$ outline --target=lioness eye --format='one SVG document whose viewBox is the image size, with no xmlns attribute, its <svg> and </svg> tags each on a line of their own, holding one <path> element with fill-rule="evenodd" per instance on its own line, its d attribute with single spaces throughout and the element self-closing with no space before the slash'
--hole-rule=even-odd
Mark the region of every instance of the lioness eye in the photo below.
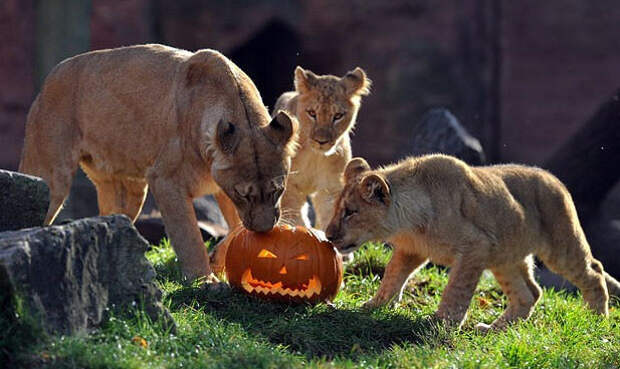
<svg viewBox="0 0 620 369">
<path fill-rule="evenodd" d="M 313 110 L 311 109 L 307 111 L 308 115 L 313 118 L 316 118 L 316 112 Z"/>
<path fill-rule="evenodd" d="M 344 113 L 336 113 L 333 118 L 333 120 L 334 122 L 340 120 L 344 115 Z"/>
<path fill-rule="evenodd" d="M 307 254 L 300 254 L 302 255 L 298 255 L 295 259 L 296 260 L 300 260 L 304 261 L 309 260 L 309 258 Z"/>
<path fill-rule="evenodd" d="M 345 208 L 344 217 L 347 218 L 351 217 L 352 216 L 358 212 L 356 210 L 352 210 L 348 208 Z"/>
</svg>

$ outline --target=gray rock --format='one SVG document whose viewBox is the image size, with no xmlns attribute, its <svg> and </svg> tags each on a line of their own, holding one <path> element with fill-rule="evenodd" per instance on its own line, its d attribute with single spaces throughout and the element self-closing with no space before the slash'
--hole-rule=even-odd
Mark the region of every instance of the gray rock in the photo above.
<svg viewBox="0 0 620 369">
<path fill-rule="evenodd" d="M 42 226 L 44 222 L 46 213 L 49 205 L 49 188 L 41 178 L 10 171 L 0 170 L 0 232 L 38 226 Z"/>
<path fill-rule="evenodd" d="M 412 134 L 412 149 L 411 153 L 414 155 L 421 155 L 435 153 L 442 153 L 454 156 L 466 162 L 471 165 L 483 165 L 486 161 L 484 153 L 479 141 L 468 133 L 455 116 L 445 109 L 432 109 L 425 114 L 420 121 L 414 128 Z"/>
<path fill-rule="evenodd" d="M 165 323 L 174 324 L 169 314 L 161 305 L 161 292 L 154 282 L 155 270 L 143 255 L 148 246 L 125 215 L 115 215 L 82 219 L 65 225 L 6 232 L 0 233 L 0 286 L 9 286 L 0 292 L 14 295 L 13 300 L 22 300 L 28 315 L 34 317 L 46 331 L 64 334 L 84 332 L 99 325 L 105 318 L 109 309 L 127 310 L 132 306 L 142 307 L 152 319 L 163 318 Z"/>
</svg>

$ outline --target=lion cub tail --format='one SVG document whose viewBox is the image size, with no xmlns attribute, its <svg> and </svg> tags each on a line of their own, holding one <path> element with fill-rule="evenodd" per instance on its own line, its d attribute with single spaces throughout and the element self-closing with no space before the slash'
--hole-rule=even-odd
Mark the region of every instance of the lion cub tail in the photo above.
<svg viewBox="0 0 620 369">
<path fill-rule="evenodd" d="M 607 286 L 608 292 L 610 296 L 612 295 L 620 298 L 620 282 L 615 279 L 607 273 L 606 272 L 604 273 Z"/>
</svg>

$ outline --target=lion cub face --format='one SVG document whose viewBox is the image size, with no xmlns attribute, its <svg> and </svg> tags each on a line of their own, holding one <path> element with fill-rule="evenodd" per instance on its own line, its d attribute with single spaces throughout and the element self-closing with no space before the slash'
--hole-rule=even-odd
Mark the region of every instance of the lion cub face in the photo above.
<svg viewBox="0 0 620 369">
<path fill-rule="evenodd" d="M 302 144 L 306 144 L 315 149 L 324 152 L 333 148 L 340 138 L 351 129 L 355 122 L 362 95 L 368 95 L 371 82 L 366 76 L 365 72 L 359 67 L 340 78 L 332 75 L 317 76 L 313 72 L 297 67 L 295 71 L 295 85 L 298 96 L 297 117 L 300 123 Z"/>
<path fill-rule="evenodd" d="M 384 225 L 388 216 L 388 211 L 391 203 L 390 190 L 384 178 L 377 174 L 371 172 L 368 164 L 363 158 L 354 158 L 347 165 L 344 172 L 345 186 L 335 206 L 335 213 L 326 230 L 326 237 L 343 253 L 349 253 L 360 247 L 364 242 L 382 238 L 386 232 Z"/>
</svg>

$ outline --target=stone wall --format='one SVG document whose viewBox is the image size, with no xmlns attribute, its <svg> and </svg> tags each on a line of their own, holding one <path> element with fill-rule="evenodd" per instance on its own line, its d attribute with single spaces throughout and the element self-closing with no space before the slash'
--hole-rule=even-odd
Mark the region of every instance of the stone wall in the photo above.
<svg viewBox="0 0 620 369">
<path fill-rule="evenodd" d="M 284 2 L 271 0 L 252 1 L 146 0 L 92 0 L 91 48 L 95 49 L 147 42 L 159 42 L 192 50 L 207 47 L 219 49 L 232 58 L 255 80 L 267 105 L 272 106 L 278 94 L 292 87 L 292 70 L 298 64 L 320 73 L 342 74 L 358 65 L 366 69 L 374 83 L 372 94 L 364 100 L 353 143 L 355 153 L 366 157 L 373 163 L 388 163 L 410 152 L 412 123 L 420 119 L 423 112 L 432 107 L 444 106 L 453 111 L 468 130 L 480 139 L 491 159 L 539 164 L 563 141 L 583 123 L 620 83 L 620 9 L 613 0 L 602 0 L 597 2 L 552 0 L 511 2 L 495 0 L 391 1 L 373 2 L 358 0 L 343 2 L 316 0 Z M 3 38 L 0 48 L 0 80 L 4 83 L 0 93 L 0 168 L 15 169 L 19 159 L 27 110 L 35 95 L 33 71 L 35 20 L 35 0 L 6 0 L 0 3 L 0 28 Z"/>
</svg>

